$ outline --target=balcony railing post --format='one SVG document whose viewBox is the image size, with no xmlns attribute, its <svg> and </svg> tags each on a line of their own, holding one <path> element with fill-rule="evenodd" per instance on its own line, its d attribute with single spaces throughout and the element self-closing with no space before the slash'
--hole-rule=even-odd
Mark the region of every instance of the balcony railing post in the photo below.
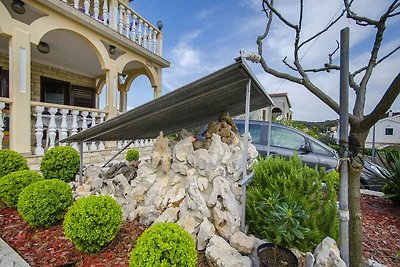
<svg viewBox="0 0 400 267">
<path fill-rule="evenodd" d="M 142 45 L 142 28 L 143 20 L 139 18 L 138 29 L 138 44 L 141 45 Z"/>
<path fill-rule="evenodd" d="M 56 127 L 55 116 L 58 110 L 57 108 L 50 108 L 49 110 L 50 116 L 50 120 L 48 128 L 48 133 L 50 141 L 50 143 L 49 147 L 51 148 L 55 147 L 56 131 Z"/>
<path fill-rule="evenodd" d="M 147 49 L 151 51 L 152 51 L 152 44 L 153 42 L 152 38 L 153 34 L 151 33 L 153 33 L 153 29 L 150 25 L 149 28 L 148 38 Z"/>
<path fill-rule="evenodd" d="M 132 18 L 133 22 L 132 20 L 131 36 L 131 40 L 135 42 L 137 42 L 136 31 L 136 27 L 137 17 L 134 13 L 133 15 Z"/>
<path fill-rule="evenodd" d="M 79 9 L 79 4 L 80 0 L 74 0 L 74 7 L 75 9 Z"/>
<path fill-rule="evenodd" d="M 0 102 L 0 149 L 4 148 L 3 147 L 4 130 L 3 114 L 3 110 L 5 107 L 5 103 Z"/>
<path fill-rule="evenodd" d="M 124 14 L 124 7 L 121 3 L 119 6 L 119 14 L 118 18 L 119 16 L 118 25 L 118 30 L 121 35 L 123 34 L 124 22 L 123 18 Z"/>
<path fill-rule="evenodd" d="M 100 122 L 100 124 L 104 122 L 106 114 L 105 113 L 101 113 L 99 114 L 100 120 L 99 124 Z M 98 147 L 99 150 L 104 150 L 105 148 L 104 142 L 100 141 Z"/>
<path fill-rule="evenodd" d="M 85 14 L 87 15 L 91 15 L 89 14 L 90 4 L 90 0 L 84 0 L 84 6 Z"/>
<path fill-rule="evenodd" d="M 60 140 L 64 139 L 68 137 L 68 133 L 67 128 L 68 128 L 67 121 L 67 116 L 69 112 L 69 110 L 67 109 L 61 109 L 62 119 L 61 125 L 61 129 Z M 61 143 L 62 146 L 66 146 L 66 143 Z"/>
<path fill-rule="evenodd" d="M 104 25 L 108 25 L 108 16 L 109 18 L 108 11 L 108 4 L 107 0 L 104 0 L 103 3 L 103 23 Z"/>
<path fill-rule="evenodd" d="M 100 6 L 99 0 L 94 0 L 94 8 L 93 6 L 94 14 L 94 18 L 97 20 L 99 20 Z"/>
<path fill-rule="evenodd" d="M 162 35 L 163 34 L 159 33 L 157 35 L 157 47 L 156 54 L 160 56 L 161 58 L 162 54 Z"/>
<path fill-rule="evenodd" d="M 131 27 L 130 24 L 130 17 L 132 13 L 129 9 L 126 10 L 125 19 L 125 35 L 128 39 L 131 31 L 130 28 Z"/>
<path fill-rule="evenodd" d="M 91 117 L 91 127 L 97 126 L 96 125 L 96 118 L 98 114 L 97 112 L 92 112 L 90 113 Z M 96 141 L 93 141 L 90 146 L 90 151 L 96 151 L 97 149 Z"/>
<path fill-rule="evenodd" d="M 78 133 L 78 123 L 77 119 L 79 114 L 79 111 L 77 110 L 72 110 L 72 122 L 71 129 L 72 127 L 71 135 Z M 77 150 L 78 150 L 78 146 L 77 142 L 73 142 L 72 145 L 73 148 Z"/>
<path fill-rule="evenodd" d="M 34 153 L 35 155 L 40 156 L 44 154 L 44 150 L 42 146 L 43 134 L 43 125 L 42 114 L 44 110 L 44 107 L 42 106 L 36 106 L 35 110 L 36 112 L 36 122 L 35 127 L 36 147 Z"/>
<path fill-rule="evenodd" d="M 144 23 L 143 38 L 142 46 L 145 48 L 147 47 L 147 34 L 148 24 L 146 23 Z"/>
<path fill-rule="evenodd" d="M 87 117 L 89 113 L 87 111 L 83 111 L 82 113 L 81 111 L 82 119 L 82 131 L 86 130 L 88 128 L 87 121 Z M 86 142 L 83 142 L 83 151 L 88 151 L 88 148 Z"/>
</svg>

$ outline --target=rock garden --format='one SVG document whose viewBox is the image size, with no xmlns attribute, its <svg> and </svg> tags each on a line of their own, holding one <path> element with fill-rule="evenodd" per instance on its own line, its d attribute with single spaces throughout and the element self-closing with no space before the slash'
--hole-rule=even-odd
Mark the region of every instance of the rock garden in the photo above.
<svg viewBox="0 0 400 267">
<path fill-rule="evenodd" d="M 58 147 L 50 150 L 44 155 L 40 168 L 41 174 L 29 170 L 25 159 L 15 152 L 2 150 L 0 154 L 1 167 L 0 172 L 0 236 L 32 266 L 294 266 L 308 264 L 307 266 L 344 266 L 336 242 L 338 238 L 337 195 L 338 175 L 304 167 L 297 157 L 288 161 L 278 158 L 261 159 L 253 145 L 249 145 L 247 167 L 249 171 L 254 170 L 254 179 L 247 189 L 246 230 L 240 232 L 242 199 L 242 190 L 239 183 L 242 178 L 243 140 L 229 116 L 223 116 L 218 123 L 210 123 L 205 141 L 197 141 L 190 135 L 184 132 L 177 138 L 165 137 L 160 133 L 155 142 L 150 158 L 141 158 L 136 150 L 128 151 L 125 161 L 113 163 L 106 167 L 86 166 L 81 185 L 78 178 L 79 154 L 71 147 Z M 388 201 L 377 197 L 363 196 L 362 200 L 364 241 L 364 257 L 373 264 L 372 260 L 394 267 L 400 263 L 397 253 L 400 248 L 400 210 Z M 267 241 L 281 245 L 262 245 Z"/>
</svg>

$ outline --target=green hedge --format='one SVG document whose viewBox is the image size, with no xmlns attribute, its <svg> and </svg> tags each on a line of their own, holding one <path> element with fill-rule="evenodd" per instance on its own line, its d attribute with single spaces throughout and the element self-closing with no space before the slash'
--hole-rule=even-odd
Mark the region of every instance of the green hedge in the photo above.
<svg viewBox="0 0 400 267">
<path fill-rule="evenodd" d="M 326 177 L 324 170 L 320 173 L 316 170 L 303 165 L 301 161 L 297 156 L 288 161 L 278 157 L 272 158 L 260 159 L 255 166 L 255 173 L 253 181 L 248 188 L 247 207 L 247 221 L 249 225 L 249 231 L 260 238 L 276 242 L 289 247 L 295 247 L 303 251 L 313 251 L 316 245 L 322 241 L 327 235 L 337 240 L 338 236 L 338 228 L 337 197 L 333 180 Z M 326 182 L 327 187 L 326 191 L 322 191 L 322 181 Z M 293 223 L 290 218 L 283 218 L 287 215 L 295 219 L 298 223 Z M 276 228 L 282 223 L 282 219 L 285 225 L 279 229 Z M 275 213 L 282 212 L 282 216 Z M 292 223 L 290 226 L 288 222 Z"/>
<path fill-rule="evenodd" d="M 119 204 L 114 199 L 109 196 L 90 196 L 88 197 L 79 199 L 71 206 L 66 215 L 64 221 L 64 232 L 66 237 L 72 241 L 79 250 L 90 253 L 97 253 L 101 248 L 115 237 L 120 227 L 122 220 L 122 210 Z"/>
<path fill-rule="evenodd" d="M 28 170 L 29 168 L 26 160 L 23 156 L 18 153 L 14 151 L 8 150 L 0 150 L 0 177 L 2 177 L 11 173 L 15 171 L 22 170 Z"/>
<path fill-rule="evenodd" d="M 132 251 L 129 263 L 130 267 L 143 266 L 161 266 L 192 267 L 197 266 L 197 251 L 194 242 L 188 232 L 175 223 L 170 223 L 162 223 L 156 224 L 146 230 L 139 238 L 135 247 Z"/>
<path fill-rule="evenodd" d="M 67 146 L 58 146 L 47 151 L 43 157 L 40 165 L 40 169 L 45 179 L 59 179 L 66 182 L 69 182 L 74 180 L 77 173 L 78 173 L 80 165 L 80 157 L 78 152 L 74 148 Z"/>
<path fill-rule="evenodd" d="M 38 181 L 43 180 L 43 177 L 35 171 L 25 170 L 20 170 L 22 171 L 17 171 L 0 178 L 0 199 L 4 202 L 11 207 L 16 207 L 20 193 L 24 188 L 33 183 Z"/>
<path fill-rule="evenodd" d="M 17 205 L 18 211 L 22 218 L 34 227 L 43 227 L 47 228 L 49 227 L 63 218 L 66 212 L 73 201 L 73 196 L 71 187 L 65 182 L 55 179 L 50 179 L 36 182 L 24 188 L 20 194 Z"/>
</svg>

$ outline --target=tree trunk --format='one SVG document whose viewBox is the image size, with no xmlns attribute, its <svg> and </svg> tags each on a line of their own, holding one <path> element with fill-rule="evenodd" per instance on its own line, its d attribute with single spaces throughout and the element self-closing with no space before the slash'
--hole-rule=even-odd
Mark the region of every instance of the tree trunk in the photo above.
<svg viewBox="0 0 400 267">
<path fill-rule="evenodd" d="M 349 166 L 349 190 L 348 194 L 349 200 L 349 211 L 350 215 L 349 226 L 349 262 L 351 267 L 358 267 L 363 265 L 362 254 L 363 249 L 362 240 L 362 225 L 360 203 L 360 177 L 363 166 L 363 149 L 358 148 L 364 148 L 366 138 L 369 131 L 355 130 L 351 127 L 349 142 L 349 153 L 352 154 Z"/>
</svg>

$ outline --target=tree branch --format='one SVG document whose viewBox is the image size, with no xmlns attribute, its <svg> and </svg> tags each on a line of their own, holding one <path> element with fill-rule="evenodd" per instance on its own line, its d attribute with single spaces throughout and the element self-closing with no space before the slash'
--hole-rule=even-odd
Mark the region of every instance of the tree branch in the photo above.
<svg viewBox="0 0 400 267">
<path fill-rule="evenodd" d="M 292 70 L 297 72 L 298 70 L 294 67 L 292 66 L 286 61 L 287 57 L 285 57 L 282 61 L 288 68 L 292 69 Z"/>
<path fill-rule="evenodd" d="M 367 130 L 371 128 L 385 113 L 388 110 L 399 95 L 400 91 L 400 73 L 398 73 L 395 79 L 394 79 L 389 87 L 373 111 L 360 122 L 360 128 Z"/>
<path fill-rule="evenodd" d="M 296 29 L 297 29 L 297 25 L 295 25 L 291 23 L 282 16 L 282 14 L 273 7 L 273 1 L 269 2 L 269 0 L 263 0 L 263 4 L 264 2 L 270 10 L 285 24 L 291 28 Z"/>
<path fill-rule="evenodd" d="M 380 22 L 379 21 L 369 18 L 361 16 L 359 16 L 354 12 L 351 9 L 351 5 L 353 1 L 349 2 L 348 0 L 344 0 L 345 9 L 347 14 L 347 17 L 352 19 L 355 20 L 358 25 L 365 26 L 372 25 L 376 25 Z"/>
</svg>

